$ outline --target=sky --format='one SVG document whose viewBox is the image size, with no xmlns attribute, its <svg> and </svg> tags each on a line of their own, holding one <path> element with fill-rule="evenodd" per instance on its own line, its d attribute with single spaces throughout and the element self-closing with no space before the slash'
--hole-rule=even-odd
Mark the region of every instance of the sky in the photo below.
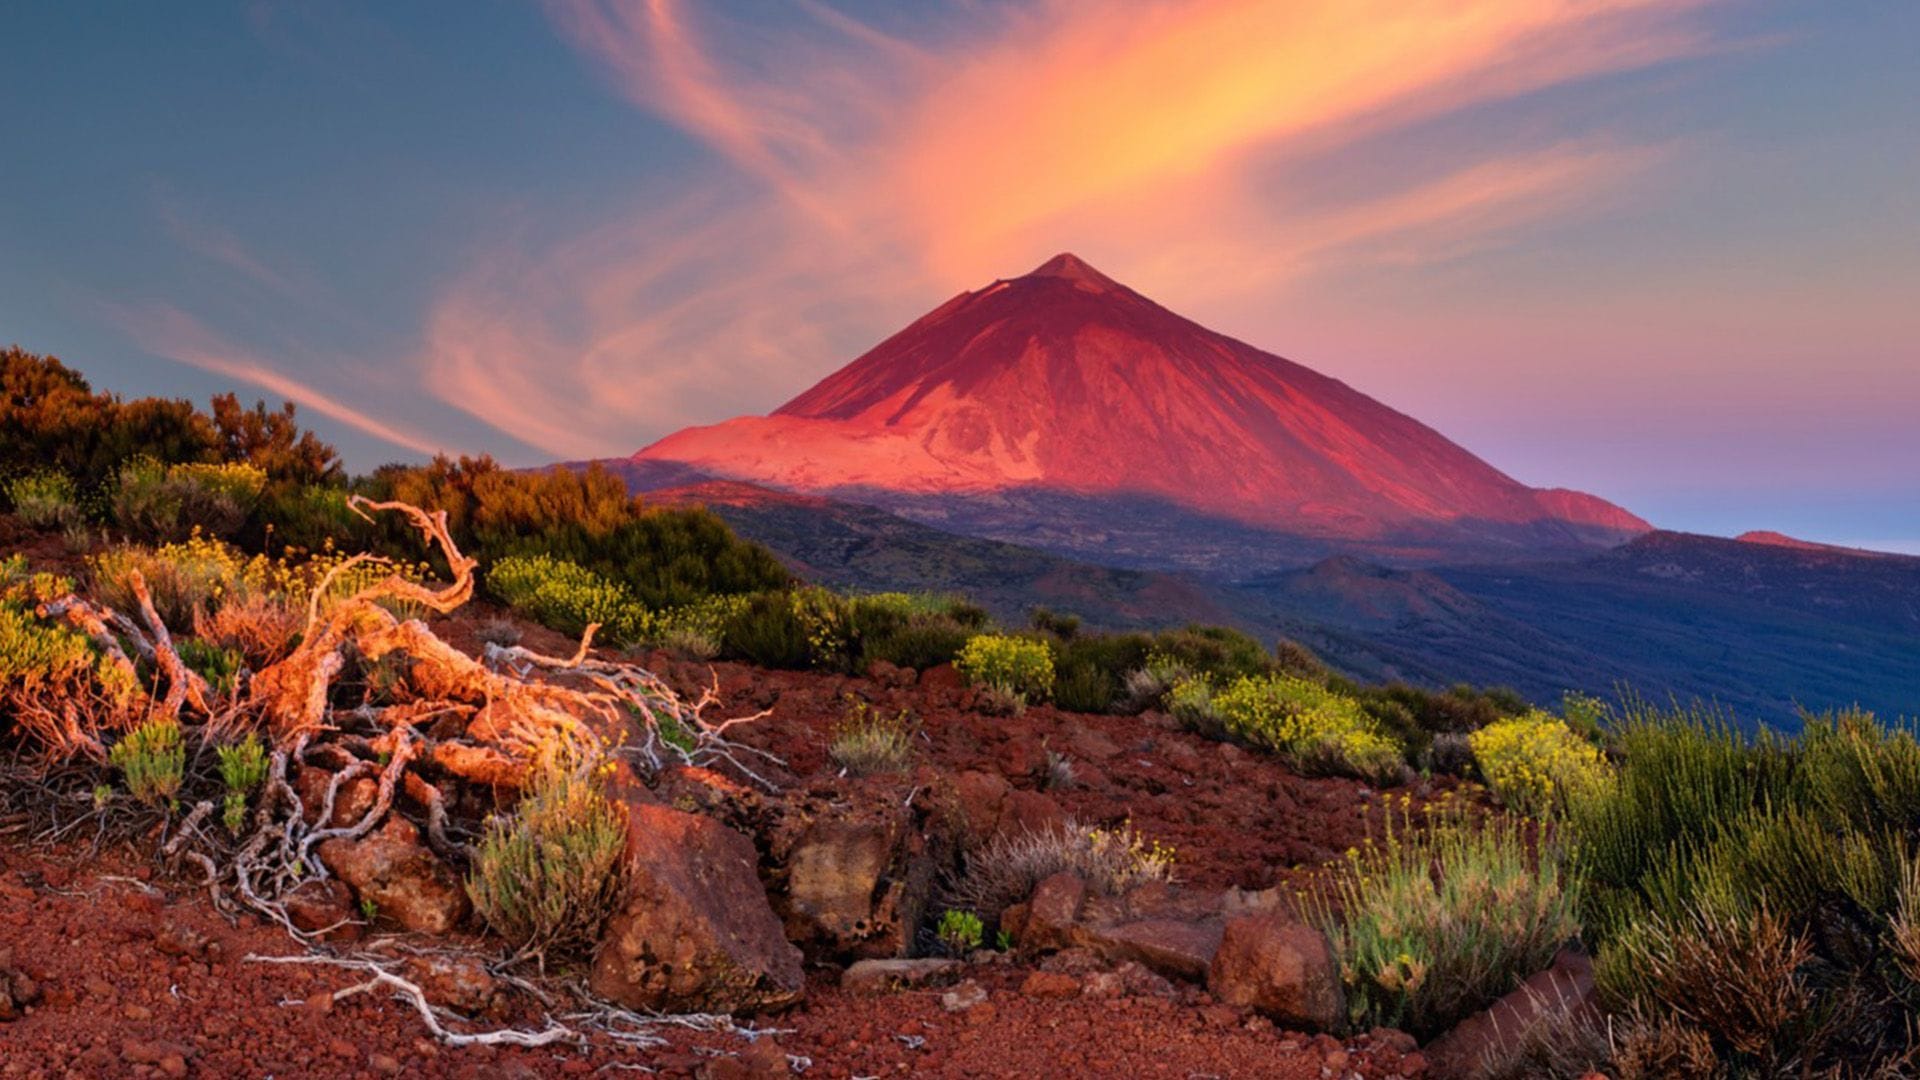
<svg viewBox="0 0 1920 1080">
<path fill-rule="evenodd" d="M 1070 251 L 1178 313 L 1339 378 L 1434 427 L 1524 482 L 1594 491 L 1665 527 L 1727 535 L 1761 527 L 1819 540 L 1920 553 L 1920 7 L 1908 0 L 1130 0 L 781 0 L 12 5 L 0 24 L 0 341 L 58 356 L 119 394 L 290 398 L 357 470 L 437 452 L 488 452 L 513 465 L 627 454 L 681 427 L 771 410 L 945 299 Z"/>
</svg>

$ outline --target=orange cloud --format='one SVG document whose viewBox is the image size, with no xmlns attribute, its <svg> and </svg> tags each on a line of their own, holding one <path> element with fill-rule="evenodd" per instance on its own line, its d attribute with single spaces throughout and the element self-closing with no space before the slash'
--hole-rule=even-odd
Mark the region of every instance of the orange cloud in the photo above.
<svg viewBox="0 0 1920 1080">
<path fill-rule="evenodd" d="M 678 205 L 646 209 L 544 250 L 497 249 L 447 289 L 428 318 L 420 365 L 442 399 L 554 455 L 623 453 L 681 425 L 775 404 L 848 358 L 846 342 L 882 333 L 951 291 L 1025 269 L 1057 250 L 1074 248 L 1120 278 L 1178 306 L 1220 291 L 1258 294 L 1352 262 L 1418 263 L 1470 252 L 1529 222 L 1579 208 L 1596 191 L 1650 158 L 1652 151 L 1551 131 L 1538 146 L 1515 145 L 1519 135 L 1423 157 L 1420 169 L 1310 200 L 1286 181 L 1356 146 L 1430 119 L 1593 75 L 1636 68 L 1706 49 L 1687 0 L 1191 0 L 1134 6 L 1126 19 L 1092 0 L 1053 0 L 1024 8 L 978 8 L 907 41 L 815 2 L 809 20 L 776 28 L 676 1 L 550 0 L 551 19 L 628 100 L 689 132 L 715 151 L 714 172 Z"/>
</svg>

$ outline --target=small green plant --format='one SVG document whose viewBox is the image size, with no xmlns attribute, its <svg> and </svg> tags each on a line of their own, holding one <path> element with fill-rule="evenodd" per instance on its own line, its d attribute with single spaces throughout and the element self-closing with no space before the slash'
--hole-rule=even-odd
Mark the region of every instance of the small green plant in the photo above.
<svg viewBox="0 0 1920 1080">
<path fill-rule="evenodd" d="M 243 663 L 243 657 L 238 650 L 221 647 L 198 637 L 182 639 L 176 642 L 177 651 L 182 661 L 191 669 L 202 676 L 217 694 L 224 696 L 232 692 L 237 684 L 239 670 Z"/>
<path fill-rule="evenodd" d="M 971 684 L 1019 707 L 1023 707 L 1028 701 L 1047 698 L 1053 690 L 1055 673 L 1052 651 L 1044 641 L 998 634 L 979 634 L 970 639 L 955 661 L 955 665 Z"/>
<path fill-rule="evenodd" d="M 972 911 L 953 909 L 944 912 L 937 925 L 936 936 L 947 953 L 952 956 L 963 956 L 979 948 L 983 944 L 985 929 L 982 920 Z"/>
<path fill-rule="evenodd" d="M 1396 779 L 1403 772 L 1404 758 L 1402 746 L 1383 732 L 1358 701 L 1322 685 L 1293 675 L 1243 676 L 1224 689 L 1211 693 L 1210 705 L 1228 734 L 1280 754 L 1304 774 L 1347 774 L 1383 783 Z"/>
<path fill-rule="evenodd" d="M 258 736 L 250 733 L 239 742 L 218 747 L 216 753 L 219 772 L 227 791 L 245 796 L 252 793 L 266 780 L 269 765 L 267 751 Z"/>
<path fill-rule="evenodd" d="M 359 899 L 358 908 L 363 920 L 368 923 L 373 923 L 378 919 L 379 909 L 377 902 L 370 897 L 363 896 Z"/>
<path fill-rule="evenodd" d="M 92 803 L 96 811 L 103 810 L 111 804 L 114 794 L 110 784 L 96 784 L 92 790 Z"/>
<path fill-rule="evenodd" d="M 185 752 L 181 729 L 177 719 L 162 713 L 129 732 L 113 746 L 110 752 L 110 762 L 121 771 L 130 792 L 137 800 L 155 807 L 164 807 L 178 795 L 184 776 Z"/>
<path fill-rule="evenodd" d="M 229 832 L 237 836 L 244 829 L 247 806 L 246 797 L 239 793 L 230 791 L 224 795 L 222 803 L 222 821 Z"/>
<path fill-rule="evenodd" d="M 42 530 L 63 529 L 80 525 L 82 520 L 72 480 L 63 473 L 54 471 L 38 471 L 12 480 L 7 486 L 7 493 L 16 515 L 29 526 Z"/>
<path fill-rule="evenodd" d="M 1576 733 L 1565 721 L 1537 709 L 1519 717 L 1498 721 L 1468 735 L 1468 740 L 1478 765 L 1490 788 L 1503 804 L 1527 816 L 1545 816 L 1562 812 L 1571 800 L 1584 798 L 1610 781 L 1611 772 L 1600 749 Z"/>
<path fill-rule="evenodd" d="M 1388 1025 L 1428 1039 L 1511 990 L 1517 980 L 1545 968 L 1559 947 L 1578 933 L 1579 881 L 1566 871 L 1563 852 L 1549 837 L 1543 837 L 1535 853 L 1520 825 L 1509 821 L 1474 823 L 1440 814 L 1416 831 L 1409 820 L 1396 829 L 1389 814 L 1383 841 L 1350 851 L 1336 872 L 1332 895 L 1315 900 L 1314 914 L 1333 945 L 1348 992 L 1350 1018 L 1358 1029 Z"/>
<path fill-rule="evenodd" d="M 912 763 L 914 727 L 910 714 L 904 710 L 891 716 L 875 709 L 862 699 L 849 695 L 845 711 L 833 732 L 828 754 L 832 761 L 850 774 L 857 776 L 904 770 Z"/>
<path fill-rule="evenodd" d="M 601 789 L 601 770 L 584 763 L 553 761 L 536 768 L 512 814 L 489 821 L 478 845 L 467 887 L 478 910 L 494 930 L 518 946 L 524 955 L 544 958 L 550 952 L 590 949 L 619 896 L 625 879 L 619 868 L 626 844 L 627 816 Z"/>
</svg>

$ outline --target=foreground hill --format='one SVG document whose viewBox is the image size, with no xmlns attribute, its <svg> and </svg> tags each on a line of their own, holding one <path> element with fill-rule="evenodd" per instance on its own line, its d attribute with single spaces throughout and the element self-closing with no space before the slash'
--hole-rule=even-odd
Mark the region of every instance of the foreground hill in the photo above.
<svg viewBox="0 0 1920 1080">
<path fill-rule="evenodd" d="M 1323 554 L 1362 549 L 1399 560 L 1581 549 L 1614 544 L 1650 528 L 1629 512 L 1581 492 L 1527 488 L 1421 423 L 1333 379 L 1184 319 L 1064 253 L 1024 276 L 955 297 L 766 417 L 747 417 L 672 434 L 635 454 L 624 471 L 636 486 L 652 489 L 717 477 L 877 505 L 946 529 L 1145 565 L 1203 567 L 1262 556 L 1295 565 Z"/>
</svg>

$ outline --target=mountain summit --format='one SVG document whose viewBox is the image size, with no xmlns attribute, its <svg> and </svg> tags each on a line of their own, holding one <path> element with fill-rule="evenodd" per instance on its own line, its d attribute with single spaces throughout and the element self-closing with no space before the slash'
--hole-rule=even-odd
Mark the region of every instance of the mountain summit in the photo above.
<svg viewBox="0 0 1920 1080">
<path fill-rule="evenodd" d="M 636 453 L 626 471 L 640 480 L 728 479 L 882 505 L 962 531 L 1035 533 L 1053 522 L 1009 523 L 1006 507 L 1045 498 L 1070 501 L 1082 511 L 1104 499 L 1167 509 L 1237 528 L 1333 543 L 1389 544 L 1406 537 L 1449 547 L 1561 547 L 1616 543 L 1650 529 L 1642 519 L 1589 494 L 1526 487 L 1419 422 L 1333 379 L 1200 326 L 1121 285 L 1072 254 L 1060 254 L 1028 274 L 956 296 L 769 415 L 683 430 Z M 999 508 L 990 527 L 970 528 L 968 506 Z"/>
</svg>

